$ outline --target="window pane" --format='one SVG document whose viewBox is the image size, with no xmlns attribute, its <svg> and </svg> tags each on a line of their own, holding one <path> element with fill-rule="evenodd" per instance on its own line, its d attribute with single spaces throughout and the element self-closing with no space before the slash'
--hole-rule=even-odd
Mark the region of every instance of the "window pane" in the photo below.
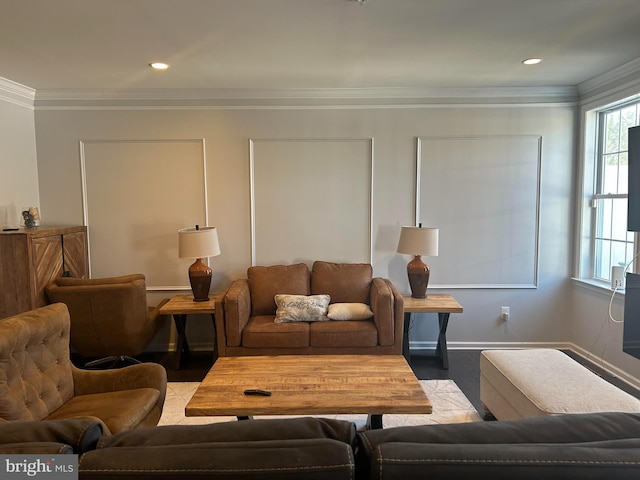
<svg viewBox="0 0 640 480">
<path fill-rule="evenodd" d="M 627 198 L 617 198 L 612 200 L 611 225 L 611 238 L 620 241 L 625 241 L 627 236 Z"/>
<path fill-rule="evenodd" d="M 617 111 L 610 112 L 605 115 L 605 124 L 603 149 L 604 153 L 619 152 L 620 112 L 620 110 L 615 110 Z"/>
<path fill-rule="evenodd" d="M 617 154 L 609 154 L 604 156 L 604 158 L 602 170 L 603 170 L 602 175 L 603 177 L 601 191 L 602 194 L 614 194 L 618 193 L 618 169 L 619 155 Z"/>
<path fill-rule="evenodd" d="M 636 116 L 637 105 L 632 105 L 622 109 L 621 113 L 620 132 L 620 150 L 625 152 L 628 148 L 628 144 L 627 140 L 628 136 L 627 132 L 630 127 L 637 125 L 636 121 Z"/>
<path fill-rule="evenodd" d="M 611 264 L 610 260 L 611 242 L 606 240 L 596 240 L 595 245 L 595 253 L 596 257 L 594 277 L 598 279 L 605 280 L 609 280 Z"/>
<path fill-rule="evenodd" d="M 619 157 L 618 186 L 617 193 L 624 194 L 628 194 L 628 152 L 626 151 L 620 153 Z M 624 137 L 626 140 L 629 136 L 625 133 Z"/>
<path fill-rule="evenodd" d="M 626 253 L 627 255 L 627 244 L 624 242 L 612 242 L 611 265 L 614 266 L 626 266 L 627 260 Z"/>
<path fill-rule="evenodd" d="M 610 238 L 612 230 L 612 212 L 613 200 L 609 198 L 602 199 L 598 199 L 596 203 L 597 211 L 596 233 L 596 237 L 605 237 Z"/>
<path fill-rule="evenodd" d="M 627 243 L 626 251 L 626 255 L 625 266 L 634 258 L 634 247 L 633 243 Z M 633 262 L 629 267 L 627 271 L 632 272 L 634 271 L 634 267 Z"/>
</svg>

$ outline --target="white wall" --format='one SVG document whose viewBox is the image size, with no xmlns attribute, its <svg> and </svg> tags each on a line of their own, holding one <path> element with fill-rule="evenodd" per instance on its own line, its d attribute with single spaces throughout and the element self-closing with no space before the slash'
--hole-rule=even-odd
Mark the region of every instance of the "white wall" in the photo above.
<svg viewBox="0 0 640 480">
<path fill-rule="evenodd" d="M 39 198 L 36 155 L 34 117 L 33 108 L 3 99 L 0 94 L 0 227 L 18 227 L 22 221 L 21 211 L 24 207 L 39 206 Z"/>
<path fill-rule="evenodd" d="M 539 219 L 538 286 L 532 289 L 448 289 L 464 307 L 464 313 L 452 315 L 448 337 L 450 346 L 471 347 L 498 344 L 540 343 L 547 345 L 567 344 L 570 340 L 571 286 L 572 197 L 573 193 L 576 126 L 576 107 L 571 105 L 494 106 L 485 104 L 480 106 L 440 105 L 412 107 L 262 108 L 129 109 L 125 108 L 59 109 L 52 107 L 36 110 L 36 123 L 41 202 L 49 222 L 79 224 L 83 222 L 79 145 L 80 140 L 205 139 L 210 224 L 218 226 L 222 255 L 213 259 L 214 291 L 221 291 L 235 278 L 244 277 L 251 262 L 249 139 L 373 138 L 375 143 L 373 193 L 373 262 L 375 275 L 388 277 L 405 293 L 409 292 L 406 271 L 407 257 L 395 253 L 400 226 L 414 223 L 416 138 L 431 136 L 542 135 L 541 193 Z M 411 340 L 414 347 L 434 346 L 435 319 L 423 315 L 411 331 Z M 150 170 L 147 183 L 139 186 L 148 196 L 160 196 L 173 185 L 154 183 L 154 172 Z M 510 330 L 506 333 L 498 320 L 501 305 L 511 306 Z M 432 207 L 447 210 L 447 202 L 456 202 L 455 197 Z M 331 194 L 319 184 L 317 195 Z M 438 271 L 432 271 L 432 283 L 437 283 Z M 273 212 L 273 222 L 286 212 Z M 198 335 L 206 345 L 208 335 Z"/>
</svg>

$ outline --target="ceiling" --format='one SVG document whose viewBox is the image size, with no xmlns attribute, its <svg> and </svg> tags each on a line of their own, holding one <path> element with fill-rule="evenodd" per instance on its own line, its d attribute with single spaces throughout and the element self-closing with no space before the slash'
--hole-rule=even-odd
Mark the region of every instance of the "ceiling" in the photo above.
<svg viewBox="0 0 640 480">
<path fill-rule="evenodd" d="M 0 0 L 0 77 L 38 90 L 125 89 L 324 89 L 573 86 L 640 57 L 640 0 L 367 0 L 363 3 L 353 0 Z M 172 67 L 158 73 L 147 66 L 151 61 L 165 61 Z M 520 61 L 536 55 L 545 60 L 537 66 L 524 66 Z"/>
</svg>

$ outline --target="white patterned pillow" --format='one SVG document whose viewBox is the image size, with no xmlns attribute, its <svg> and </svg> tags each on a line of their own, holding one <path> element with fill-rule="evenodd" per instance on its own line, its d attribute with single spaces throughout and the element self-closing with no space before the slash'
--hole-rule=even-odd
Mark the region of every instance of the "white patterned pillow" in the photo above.
<svg viewBox="0 0 640 480">
<path fill-rule="evenodd" d="M 274 323 L 301 322 L 327 321 L 327 308 L 330 302 L 330 295 L 312 295 L 308 296 L 300 295 L 278 294 L 274 296 L 277 309 Z"/>
<path fill-rule="evenodd" d="M 363 303 L 335 303 L 330 305 L 329 304 L 327 317 L 331 320 L 362 320 L 370 318 L 374 315 L 369 306 Z"/>
</svg>

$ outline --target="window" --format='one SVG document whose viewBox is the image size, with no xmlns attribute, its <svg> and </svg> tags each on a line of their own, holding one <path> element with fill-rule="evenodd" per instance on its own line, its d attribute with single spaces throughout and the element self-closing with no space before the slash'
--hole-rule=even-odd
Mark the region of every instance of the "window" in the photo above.
<svg viewBox="0 0 640 480">
<path fill-rule="evenodd" d="M 640 125 L 640 102 L 636 101 L 601 110 L 597 114 L 597 155 L 595 173 L 594 193 L 591 203 L 592 211 L 592 269 L 591 276 L 594 280 L 609 282 L 611 278 L 611 268 L 616 265 L 625 266 L 634 258 L 634 232 L 627 232 L 628 147 L 627 138 L 628 127 Z M 633 265 L 628 269 L 633 272 Z"/>
</svg>

